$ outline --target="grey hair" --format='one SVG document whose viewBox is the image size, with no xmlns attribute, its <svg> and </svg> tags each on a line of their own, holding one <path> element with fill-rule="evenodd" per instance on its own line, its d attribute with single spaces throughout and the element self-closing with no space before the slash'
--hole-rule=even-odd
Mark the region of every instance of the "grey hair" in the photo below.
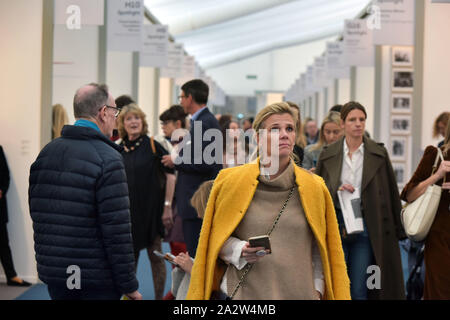
<svg viewBox="0 0 450 320">
<path fill-rule="evenodd" d="M 73 108 L 74 106 L 74 114 L 75 118 L 84 118 L 95 117 L 102 106 L 106 105 L 109 97 L 108 88 L 105 84 L 90 83 L 88 86 L 92 87 L 92 90 L 80 92 L 81 88 L 77 90 L 77 91 L 74 97 Z"/>
</svg>

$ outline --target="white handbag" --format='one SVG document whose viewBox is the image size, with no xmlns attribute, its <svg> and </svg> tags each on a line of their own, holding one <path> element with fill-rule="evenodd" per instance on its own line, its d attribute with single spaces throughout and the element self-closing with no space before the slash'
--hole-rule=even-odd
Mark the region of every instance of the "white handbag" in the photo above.
<svg viewBox="0 0 450 320">
<path fill-rule="evenodd" d="M 427 188 L 424 194 L 411 203 L 405 205 L 403 208 L 401 213 L 402 223 L 407 236 L 414 241 L 421 241 L 425 239 L 434 220 L 440 201 L 442 190 L 443 189 L 439 186 L 435 184 Z M 435 173 L 439 159 L 444 160 L 441 149 L 437 148 L 438 152 L 433 166 L 432 175 Z M 445 175 L 444 177 L 444 183 L 445 181 Z"/>
</svg>

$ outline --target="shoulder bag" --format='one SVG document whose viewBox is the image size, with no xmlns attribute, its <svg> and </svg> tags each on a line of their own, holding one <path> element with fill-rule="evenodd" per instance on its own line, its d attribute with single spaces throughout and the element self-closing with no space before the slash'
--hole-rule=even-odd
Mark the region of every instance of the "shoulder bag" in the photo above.
<svg viewBox="0 0 450 320">
<path fill-rule="evenodd" d="M 163 198 L 165 194 L 166 182 L 167 179 L 165 174 L 164 167 L 161 162 L 161 157 L 158 153 L 156 147 L 155 148 L 154 137 L 152 136 L 151 135 L 150 140 L 153 155 L 155 158 L 155 164 L 157 168 L 156 170 L 160 192 Z"/>
<path fill-rule="evenodd" d="M 408 237 L 413 240 L 418 242 L 425 239 L 430 229 L 435 217 L 440 201 L 442 190 L 440 186 L 433 184 L 426 189 L 425 193 L 414 201 L 404 206 L 401 213 L 402 224 Z M 431 175 L 435 173 L 439 159 L 444 160 L 441 149 L 437 148 L 438 152 L 434 163 Z M 444 184 L 446 178 L 444 175 Z"/>
</svg>

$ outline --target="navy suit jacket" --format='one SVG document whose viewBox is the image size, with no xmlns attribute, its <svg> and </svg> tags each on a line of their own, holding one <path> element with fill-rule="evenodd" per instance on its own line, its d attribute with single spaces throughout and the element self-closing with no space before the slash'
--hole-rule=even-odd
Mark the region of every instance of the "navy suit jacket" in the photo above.
<svg viewBox="0 0 450 320">
<path fill-rule="evenodd" d="M 202 156 L 206 147 L 214 141 L 206 141 L 202 138 L 207 129 L 216 129 L 220 131 L 220 127 L 218 122 L 214 115 L 206 108 L 199 113 L 199 117 L 194 121 L 201 124 L 201 139 L 193 135 L 200 133 L 194 130 L 194 125 L 189 129 L 190 137 L 185 137 L 182 142 L 184 146 L 181 148 L 179 156 L 183 158 L 183 149 L 190 149 L 191 152 L 190 161 L 184 161 L 180 164 L 176 164 L 175 167 L 178 172 L 175 194 L 178 213 L 183 219 L 193 219 L 198 218 L 196 210 L 191 206 L 190 201 L 193 195 L 202 183 L 206 181 L 215 179 L 218 173 L 222 168 L 222 164 L 215 163 L 211 164 L 206 163 L 204 158 L 201 159 L 201 163 L 194 163 L 195 150 L 197 149 L 197 155 L 201 149 Z M 196 140 L 201 141 L 201 148 L 196 144 Z M 219 159 L 222 159 L 221 154 Z"/>
</svg>

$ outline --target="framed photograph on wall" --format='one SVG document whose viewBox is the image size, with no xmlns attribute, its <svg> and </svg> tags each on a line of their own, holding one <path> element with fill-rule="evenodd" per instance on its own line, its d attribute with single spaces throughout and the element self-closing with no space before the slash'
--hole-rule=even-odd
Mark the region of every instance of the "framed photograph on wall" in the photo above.
<svg viewBox="0 0 450 320">
<path fill-rule="evenodd" d="M 394 173 L 397 183 L 399 186 L 403 185 L 407 182 L 406 178 L 407 180 L 406 173 L 407 175 L 406 168 L 406 164 L 404 163 L 396 162 L 392 162 L 392 165 Z"/>
<path fill-rule="evenodd" d="M 411 68 L 393 68 L 392 71 L 392 91 L 408 92 L 412 92 L 414 83 L 413 82 L 413 69 Z"/>
<path fill-rule="evenodd" d="M 412 94 L 408 94 L 392 93 L 391 106 L 391 112 L 394 113 L 400 113 L 411 114 L 412 108 Z"/>
<path fill-rule="evenodd" d="M 390 143 L 390 157 L 392 161 L 406 161 L 407 153 L 407 137 L 403 136 L 391 136 Z"/>
<path fill-rule="evenodd" d="M 412 119 L 410 115 L 392 115 L 391 118 L 391 134 L 396 135 L 394 134 L 403 135 L 410 135 L 411 133 L 411 125 Z"/>
<path fill-rule="evenodd" d="M 397 47 L 392 47 L 392 64 L 393 66 L 397 66 L 412 67 L 413 65 L 413 47 L 411 46 L 399 46 Z"/>
</svg>

